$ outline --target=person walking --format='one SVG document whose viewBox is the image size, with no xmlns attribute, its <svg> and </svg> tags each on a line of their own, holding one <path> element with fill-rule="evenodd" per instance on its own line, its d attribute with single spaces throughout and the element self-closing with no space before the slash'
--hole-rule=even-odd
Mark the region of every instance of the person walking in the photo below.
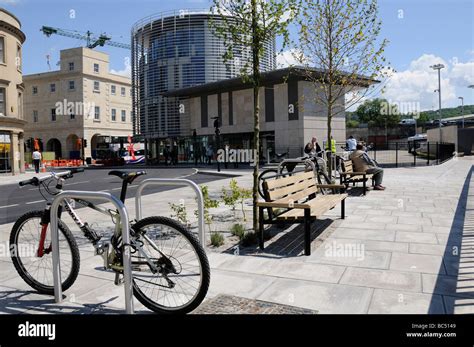
<svg viewBox="0 0 474 347">
<path fill-rule="evenodd" d="M 346 141 L 346 145 L 347 151 L 349 151 L 351 152 L 356 150 L 357 142 L 355 138 L 351 135 L 350 135 L 348 139 Z"/>
<path fill-rule="evenodd" d="M 39 150 L 35 150 L 32 154 L 32 158 L 35 170 L 35 173 L 39 173 L 40 166 L 42 157 L 41 152 L 40 154 Z"/>
<path fill-rule="evenodd" d="M 368 174 L 373 174 L 375 182 L 374 190 L 385 190 L 385 186 L 382 186 L 383 176 L 384 172 L 382 168 L 378 167 L 376 164 L 368 155 L 364 150 L 364 147 L 360 142 L 356 147 L 355 151 L 351 153 L 350 158 L 352 161 L 354 167 L 354 171 L 359 172 L 365 172 Z"/>
</svg>

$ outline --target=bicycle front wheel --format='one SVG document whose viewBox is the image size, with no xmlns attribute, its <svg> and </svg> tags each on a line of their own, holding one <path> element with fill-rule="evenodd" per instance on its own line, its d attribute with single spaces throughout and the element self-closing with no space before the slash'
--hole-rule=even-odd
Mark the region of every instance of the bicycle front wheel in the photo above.
<svg viewBox="0 0 474 347">
<path fill-rule="evenodd" d="M 25 214 L 19 218 L 13 227 L 10 236 L 10 249 L 12 261 L 21 278 L 30 286 L 42 294 L 54 295 L 51 240 L 50 224 L 45 229 L 40 222 L 44 211 L 33 211 Z M 66 290 L 74 283 L 79 273 L 80 261 L 80 255 L 78 247 L 73 235 L 67 226 L 61 221 L 59 221 L 59 238 L 60 264 L 62 283 L 62 289 Z"/>
<path fill-rule="evenodd" d="M 138 221 L 133 227 L 134 235 L 133 239 L 132 272 L 134 295 L 147 308 L 158 313 L 188 313 L 195 309 L 204 299 L 208 289 L 210 280 L 210 269 L 207 257 L 203 248 L 193 234 L 181 224 L 169 218 L 163 217 L 151 217 Z"/>
</svg>

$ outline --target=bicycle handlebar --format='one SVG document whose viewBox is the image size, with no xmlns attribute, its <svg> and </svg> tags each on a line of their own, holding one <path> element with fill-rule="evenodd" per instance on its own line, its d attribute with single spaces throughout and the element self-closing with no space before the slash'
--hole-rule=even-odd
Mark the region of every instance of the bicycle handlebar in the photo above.
<svg viewBox="0 0 474 347">
<path fill-rule="evenodd" d="M 22 181 L 19 182 L 19 186 L 22 187 L 26 185 L 33 185 L 37 186 L 42 182 L 48 179 L 53 177 L 60 178 L 68 179 L 73 177 L 73 174 L 81 172 L 84 172 L 84 168 L 72 168 L 70 170 L 58 173 L 54 173 L 54 172 L 50 173 L 49 175 L 38 178 L 39 177 L 34 177 L 30 179 Z"/>
</svg>

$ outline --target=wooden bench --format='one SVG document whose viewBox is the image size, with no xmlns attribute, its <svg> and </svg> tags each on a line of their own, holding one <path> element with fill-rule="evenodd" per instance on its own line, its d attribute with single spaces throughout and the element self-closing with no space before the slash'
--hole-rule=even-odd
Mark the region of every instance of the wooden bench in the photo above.
<svg viewBox="0 0 474 347">
<path fill-rule="evenodd" d="M 352 160 L 344 160 L 341 166 L 342 171 L 340 173 L 340 184 L 345 186 L 347 188 L 351 182 L 353 186 L 357 183 L 362 181 L 363 185 L 363 194 L 366 195 L 367 187 L 366 183 L 369 178 L 372 180 L 372 187 L 374 184 L 373 174 L 369 174 L 365 172 L 355 172 L 353 169 L 353 165 Z"/>
<path fill-rule="evenodd" d="M 304 224 L 305 255 L 311 255 L 311 250 L 310 246 L 311 242 L 311 222 L 333 208 L 339 203 L 341 203 L 341 218 L 345 219 L 345 199 L 348 194 L 333 194 L 327 195 L 317 194 L 320 188 L 344 189 L 345 185 L 336 185 L 318 184 L 312 171 L 282 178 L 266 180 L 263 183 L 263 189 L 266 201 L 262 201 L 257 203 L 259 210 L 259 246 L 262 251 L 264 248 L 264 237 L 263 233 L 265 224 L 284 224 L 289 223 L 293 224 L 300 223 Z M 268 218 L 264 219 L 264 211 L 266 208 L 268 212 Z M 282 212 L 277 213 L 274 209 L 283 210 Z"/>
</svg>

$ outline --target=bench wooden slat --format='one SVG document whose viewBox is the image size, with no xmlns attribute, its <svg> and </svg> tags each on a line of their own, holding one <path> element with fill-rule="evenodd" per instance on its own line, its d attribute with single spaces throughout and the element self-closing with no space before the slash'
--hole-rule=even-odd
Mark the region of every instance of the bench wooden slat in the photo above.
<svg viewBox="0 0 474 347">
<path fill-rule="evenodd" d="M 280 187 L 286 186 L 305 180 L 307 180 L 314 177 L 314 173 L 311 171 L 300 174 L 295 174 L 292 176 L 285 177 L 276 179 L 266 180 L 265 180 L 264 184 L 266 184 L 266 188 L 270 190 L 276 189 Z"/>
<path fill-rule="evenodd" d="M 321 196 L 311 200 L 305 204 L 311 206 L 311 216 L 318 218 L 328 211 L 336 206 L 336 205 L 347 197 L 347 194 L 340 194 L 336 195 L 329 195 Z M 278 216 L 277 219 L 285 220 L 303 218 L 304 216 L 304 209 L 292 209 Z"/>
<path fill-rule="evenodd" d="M 313 192 L 317 192 L 318 189 L 313 176 L 312 178 L 283 187 L 276 189 L 271 190 L 267 190 L 270 201 L 277 200 L 288 195 L 294 194 L 301 191 L 312 190 L 313 186 L 316 190 Z M 295 200 L 302 199 L 299 198 Z"/>
</svg>

